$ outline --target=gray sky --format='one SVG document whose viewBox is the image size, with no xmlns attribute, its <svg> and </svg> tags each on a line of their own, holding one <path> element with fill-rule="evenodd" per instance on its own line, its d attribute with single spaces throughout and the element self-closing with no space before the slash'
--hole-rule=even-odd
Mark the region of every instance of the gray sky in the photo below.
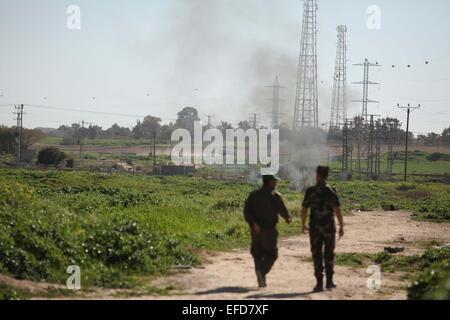
<svg viewBox="0 0 450 320">
<path fill-rule="evenodd" d="M 215 121 L 224 120 L 234 123 L 247 118 L 251 112 L 260 112 L 263 122 L 268 124 L 271 92 L 266 86 L 270 86 L 277 74 L 285 87 L 283 109 L 287 117 L 292 117 L 299 49 L 302 0 L 130 0 L 126 1 L 110 0 L 0 0 L 0 7 L 0 124 L 13 125 L 13 108 L 5 105 L 16 103 L 129 115 L 125 116 L 61 111 L 26 106 L 25 127 L 54 127 L 84 120 L 107 127 L 116 122 L 124 126 L 133 126 L 140 115 L 156 115 L 168 122 L 176 118 L 176 113 L 185 106 L 197 107 L 203 120 L 208 113 L 216 115 Z M 329 117 L 334 66 L 337 24 L 348 24 L 349 82 L 361 81 L 362 69 L 351 65 L 367 58 L 384 66 L 372 69 L 371 80 L 382 84 L 371 87 L 370 97 L 381 102 L 370 106 L 369 113 L 405 118 L 404 112 L 395 108 L 396 104 L 423 104 L 422 110 L 415 112 L 412 118 L 412 130 L 417 133 L 441 130 L 450 125 L 450 42 L 449 0 L 419 0 L 319 0 L 318 22 L 319 28 L 318 36 L 320 91 L 320 122 L 327 122 Z M 68 30 L 66 9 L 71 3 L 81 7 L 81 30 Z M 377 4 L 381 9 L 381 30 L 370 30 L 367 26 L 367 7 Z M 350 99 L 359 99 L 361 88 L 349 83 Z M 361 111 L 360 104 L 350 104 L 350 115 Z"/>
</svg>

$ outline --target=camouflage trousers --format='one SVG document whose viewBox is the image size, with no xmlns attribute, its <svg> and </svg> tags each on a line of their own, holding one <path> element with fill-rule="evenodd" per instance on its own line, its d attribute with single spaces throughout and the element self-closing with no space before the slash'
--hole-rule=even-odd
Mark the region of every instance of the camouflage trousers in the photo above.
<svg viewBox="0 0 450 320">
<path fill-rule="evenodd" d="M 335 255 L 334 253 L 336 241 L 336 230 L 334 226 L 329 226 L 327 227 L 318 227 L 310 229 L 310 237 L 311 249 L 314 265 L 315 274 L 316 278 L 323 278 L 324 264 L 327 277 L 332 277 L 334 273 L 334 261 Z"/>
<path fill-rule="evenodd" d="M 260 272 L 264 275 L 269 273 L 278 257 L 278 250 L 277 243 L 278 233 L 275 227 L 271 228 L 263 228 L 260 233 L 256 234 L 252 229 L 251 232 L 252 241 L 251 248 L 251 253 L 253 257 L 255 265 L 255 270 Z"/>
</svg>

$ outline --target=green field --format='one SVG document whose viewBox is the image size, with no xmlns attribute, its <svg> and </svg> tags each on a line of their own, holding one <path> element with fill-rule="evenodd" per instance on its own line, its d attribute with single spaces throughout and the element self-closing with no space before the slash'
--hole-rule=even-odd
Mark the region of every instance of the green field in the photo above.
<svg viewBox="0 0 450 320">
<path fill-rule="evenodd" d="M 142 277 L 150 277 L 166 272 L 174 267 L 201 263 L 198 250 L 225 250 L 249 246 L 248 228 L 242 218 L 242 207 L 247 194 L 258 186 L 250 183 L 207 180 L 196 177 L 156 177 L 120 174 L 106 174 L 18 169 L 0 169 L 0 272 L 22 279 L 51 282 L 64 284 L 67 278 L 65 271 L 68 265 L 76 264 L 82 268 L 84 286 L 131 288 L 138 286 Z M 417 218 L 444 221 L 450 220 L 450 186 L 436 183 L 407 184 L 390 182 L 332 182 L 340 193 L 345 212 L 377 208 L 386 203 L 417 212 Z M 299 230 L 299 213 L 302 194 L 289 190 L 287 181 L 279 187 L 295 217 L 293 225 L 280 224 L 280 232 L 282 236 L 297 234 Z"/>
<path fill-rule="evenodd" d="M 442 159 L 435 161 L 429 161 L 430 154 L 420 151 L 411 151 L 408 156 L 408 174 L 433 175 L 450 175 L 450 157 L 441 153 Z M 394 162 L 393 169 L 393 173 L 400 175 L 404 173 L 404 167 L 405 163 L 404 152 L 400 152 Z M 382 174 L 386 174 L 387 170 L 387 156 L 386 154 L 381 157 L 381 170 Z M 341 171 L 342 165 L 342 161 L 331 161 L 330 165 L 333 170 L 338 172 Z M 361 164 L 363 175 L 366 171 L 367 167 L 367 160 L 362 160 Z M 356 170 L 357 166 L 357 162 L 354 158 L 352 165 L 355 177 L 357 176 Z"/>
<path fill-rule="evenodd" d="M 145 145 L 151 145 L 152 141 L 148 139 L 119 138 L 109 139 L 84 139 L 84 145 L 90 147 L 88 146 L 95 147 L 125 147 Z M 48 136 L 43 140 L 38 143 L 49 145 L 61 145 L 63 141 L 63 137 L 56 137 Z M 169 143 L 157 143 L 158 146 L 169 146 Z"/>
</svg>

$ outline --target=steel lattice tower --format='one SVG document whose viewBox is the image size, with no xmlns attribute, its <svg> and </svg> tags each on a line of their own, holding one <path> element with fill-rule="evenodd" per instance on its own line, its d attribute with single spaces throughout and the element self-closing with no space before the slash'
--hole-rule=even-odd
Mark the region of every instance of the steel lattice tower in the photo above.
<svg viewBox="0 0 450 320">
<path fill-rule="evenodd" d="M 298 74 L 293 126 L 294 130 L 307 127 L 319 128 L 318 111 L 318 96 L 317 46 L 317 4 L 317 0 L 304 0 L 304 9 L 302 30 Z"/>
<path fill-rule="evenodd" d="M 330 130 L 333 130 L 339 127 L 339 124 L 342 120 L 347 118 L 347 42 L 346 38 L 347 30 L 347 26 L 341 24 L 337 29 L 338 33 L 337 38 L 337 46 L 335 68 L 333 92 L 330 125 Z"/>
<path fill-rule="evenodd" d="M 355 100 L 352 102 L 361 102 L 362 104 L 362 115 L 364 118 L 366 122 L 370 120 L 368 116 L 368 104 L 371 103 L 378 103 L 380 102 L 369 99 L 369 85 L 377 85 L 380 83 L 370 81 L 369 78 L 370 67 L 379 67 L 381 66 L 377 63 L 374 64 L 368 61 L 368 59 L 364 59 L 366 60 L 362 63 L 358 64 L 353 64 L 356 66 L 362 66 L 364 70 L 364 73 L 363 80 L 359 82 L 355 82 L 354 84 L 359 84 L 363 86 L 363 96 L 361 100 Z"/>
<path fill-rule="evenodd" d="M 272 120 L 271 127 L 274 128 L 279 126 L 280 122 L 280 114 L 281 116 L 280 109 L 280 102 L 282 102 L 285 100 L 280 99 L 280 89 L 285 89 L 285 87 L 279 85 L 278 75 L 274 80 L 274 84 L 269 87 L 273 89 L 273 95 L 271 100 L 273 103 L 271 115 L 272 116 Z"/>
</svg>

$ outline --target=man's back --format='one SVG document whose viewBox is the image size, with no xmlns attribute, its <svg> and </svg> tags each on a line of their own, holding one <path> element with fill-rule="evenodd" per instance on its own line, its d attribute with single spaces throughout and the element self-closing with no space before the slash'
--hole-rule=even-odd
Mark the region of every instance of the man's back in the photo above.
<svg viewBox="0 0 450 320">
<path fill-rule="evenodd" d="M 339 207 L 340 205 L 339 199 L 334 188 L 326 184 L 316 184 L 318 185 L 308 188 L 306 192 L 303 203 L 303 207 L 311 209 L 310 228 L 321 227 L 330 225 L 334 225 L 334 208 Z"/>
<path fill-rule="evenodd" d="M 270 227 L 275 226 L 278 222 L 278 214 L 280 214 L 287 219 L 289 219 L 289 214 L 286 208 L 282 198 L 280 194 L 276 192 L 272 192 L 264 188 L 260 189 L 251 193 L 246 203 L 245 210 L 245 215 L 247 222 L 252 223 L 256 223 L 264 227 Z"/>
</svg>

